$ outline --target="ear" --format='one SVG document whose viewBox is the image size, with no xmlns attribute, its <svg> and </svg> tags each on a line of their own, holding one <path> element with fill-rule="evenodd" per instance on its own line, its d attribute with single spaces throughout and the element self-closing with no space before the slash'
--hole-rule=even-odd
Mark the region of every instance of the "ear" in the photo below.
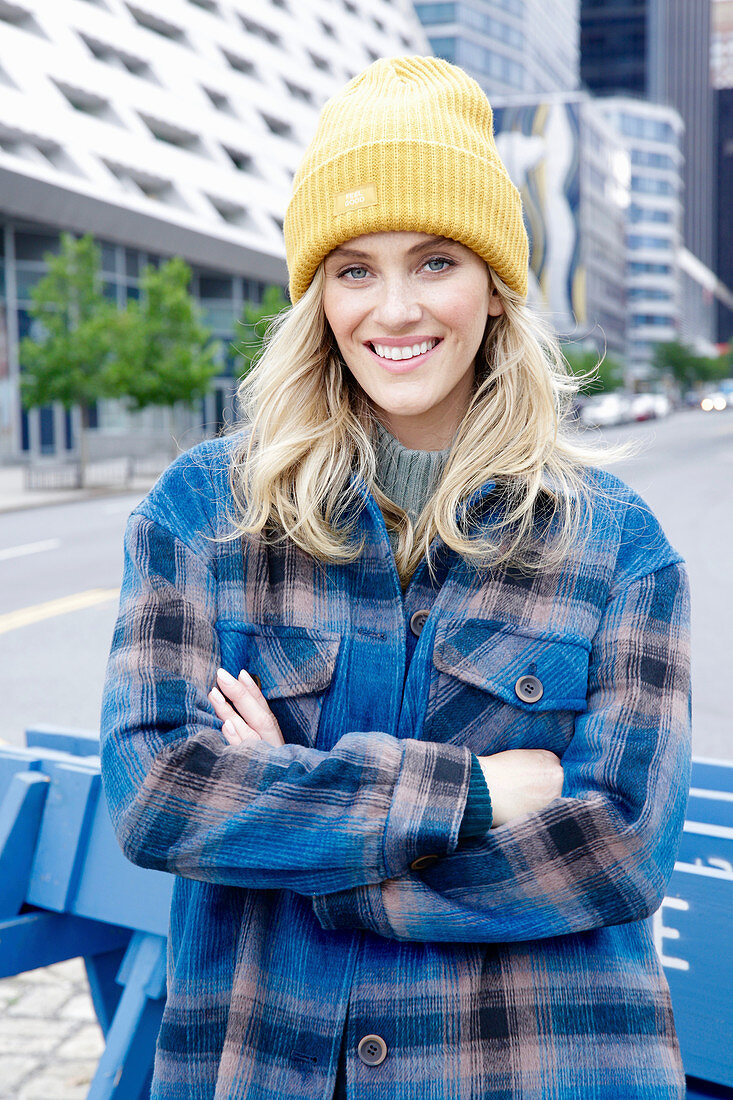
<svg viewBox="0 0 733 1100">
<path fill-rule="evenodd" d="M 504 313 L 505 311 L 503 302 L 496 288 L 491 286 L 488 308 L 488 316 L 498 316 Z"/>
</svg>

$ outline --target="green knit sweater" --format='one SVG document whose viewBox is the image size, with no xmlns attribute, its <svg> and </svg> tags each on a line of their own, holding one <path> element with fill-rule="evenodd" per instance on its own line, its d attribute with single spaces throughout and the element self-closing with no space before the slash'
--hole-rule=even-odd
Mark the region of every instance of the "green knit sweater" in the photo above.
<svg viewBox="0 0 733 1100">
<path fill-rule="evenodd" d="M 450 447 L 440 451 L 411 450 L 406 448 L 381 425 L 377 424 L 376 458 L 377 464 L 377 482 L 386 496 L 405 511 L 414 523 L 433 494 L 445 469 Z M 459 833 L 461 839 L 483 835 L 490 829 L 492 821 L 491 798 L 477 757 L 473 754 L 468 797 Z M 390 531 L 389 536 L 394 550 L 396 543 L 396 533 Z"/>
</svg>

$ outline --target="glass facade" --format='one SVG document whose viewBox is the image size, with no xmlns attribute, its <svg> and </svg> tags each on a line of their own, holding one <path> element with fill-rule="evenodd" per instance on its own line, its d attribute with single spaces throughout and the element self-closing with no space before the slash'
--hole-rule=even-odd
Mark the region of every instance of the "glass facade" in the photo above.
<svg viewBox="0 0 733 1100">
<path fill-rule="evenodd" d="M 40 337 L 38 322 L 31 317 L 31 291 L 47 270 L 45 255 L 59 252 L 60 236 L 39 225 L 37 229 L 0 223 L 0 239 L 3 243 L 0 270 L 0 454 L 8 455 L 19 449 L 28 455 L 59 456 L 74 450 L 77 443 L 75 415 L 59 407 L 48 406 L 27 411 L 19 408 L 19 343 L 25 336 Z M 201 427 L 211 432 L 220 429 L 231 407 L 241 362 L 235 346 L 241 335 L 239 324 L 245 302 L 260 304 L 267 284 L 250 277 L 193 268 L 191 292 L 201 308 L 202 320 L 222 346 L 221 373 L 214 381 L 212 393 L 202 402 Z M 161 256 L 100 239 L 102 285 L 105 296 L 122 308 L 129 299 L 140 297 L 140 278 L 147 263 L 156 267 L 161 264 Z M 91 410 L 91 428 L 120 430 L 127 416 L 117 402 L 105 402 L 102 408 Z"/>
</svg>

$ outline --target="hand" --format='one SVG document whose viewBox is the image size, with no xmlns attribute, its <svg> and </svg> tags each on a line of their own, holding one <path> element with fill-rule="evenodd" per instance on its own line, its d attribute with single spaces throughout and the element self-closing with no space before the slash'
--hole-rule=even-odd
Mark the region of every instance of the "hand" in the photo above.
<svg viewBox="0 0 733 1100">
<path fill-rule="evenodd" d="M 488 756 L 478 757 L 491 797 L 493 816 L 492 827 L 501 825 L 526 814 L 539 810 L 561 795 L 564 776 L 563 769 L 558 756 L 546 749 L 520 749 L 506 751 Z"/>
<path fill-rule="evenodd" d="M 285 743 L 278 724 L 263 695 L 253 679 L 245 670 L 241 670 L 237 679 L 221 668 L 217 672 L 217 686 L 210 691 L 208 696 L 217 716 L 223 722 L 222 731 L 228 743 L 234 745 L 253 743 L 263 741 L 277 748 Z"/>
</svg>

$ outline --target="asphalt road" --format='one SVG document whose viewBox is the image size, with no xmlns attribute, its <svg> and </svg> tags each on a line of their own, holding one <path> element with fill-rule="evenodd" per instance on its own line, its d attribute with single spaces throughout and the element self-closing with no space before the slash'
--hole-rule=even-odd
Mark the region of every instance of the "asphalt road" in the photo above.
<svg viewBox="0 0 733 1100">
<path fill-rule="evenodd" d="M 116 612 L 116 595 L 120 580 L 124 522 L 138 497 L 112 497 L 0 515 L 0 739 L 20 744 L 25 727 L 39 723 L 94 731 L 98 725 L 104 669 Z M 733 654 L 733 500 L 733 413 L 707 414 L 691 410 L 651 424 L 630 425 L 604 434 L 610 442 L 629 440 L 641 447 L 639 454 L 611 467 L 644 496 L 661 520 L 671 540 L 687 559 L 690 571 L 693 602 L 694 751 L 699 755 L 733 758 L 733 702 L 730 667 Z"/>
</svg>

